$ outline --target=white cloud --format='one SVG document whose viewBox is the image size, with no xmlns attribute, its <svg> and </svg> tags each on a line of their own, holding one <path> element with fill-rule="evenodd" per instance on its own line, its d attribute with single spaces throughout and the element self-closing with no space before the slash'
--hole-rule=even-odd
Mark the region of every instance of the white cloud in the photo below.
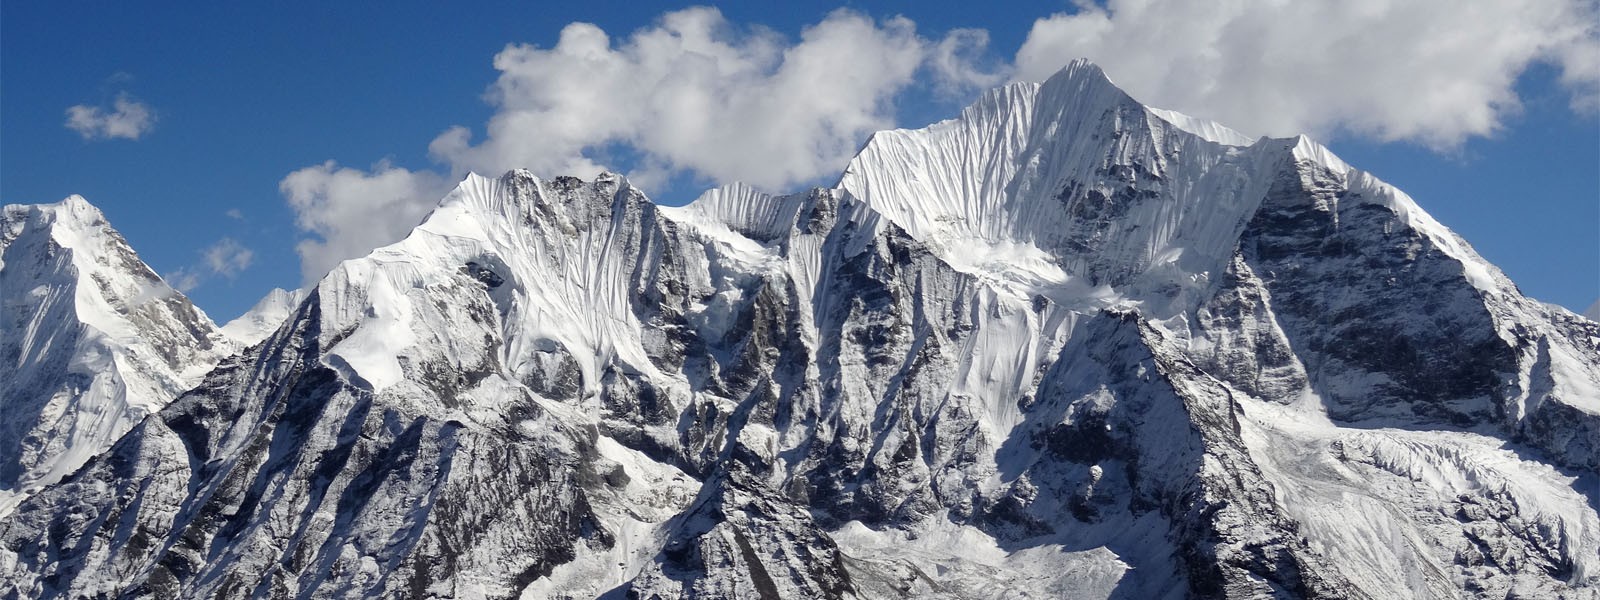
<svg viewBox="0 0 1600 600">
<path fill-rule="evenodd" d="M 253 260 L 253 251 L 230 238 L 223 238 L 202 252 L 205 261 L 205 265 L 212 273 L 231 278 L 249 267 Z"/>
<path fill-rule="evenodd" d="M 1457 0 L 1345 0 L 1197 2 L 1182 0 L 1110 0 L 1104 7 L 1081 2 L 1075 14 L 1058 14 L 1037 21 L 1017 56 L 1017 78 L 1041 81 L 1073 58 L 1084 57 L 1096 62 L 1121 86 L 1141 101 L 1215 120 L 1252 134 L 1353 134 L 1385 141 L 1410 140 L 1441 149 L 1455 148 L 1468 137 L 1494 134 L 1505 118 L 1521 108 L 1513 84 L 1534 63 L 1550 63 L 1562 68 L 1561 81 L 1571 89 L 1575 107 L 1600 107 L 1600 45 L 1596 39 L 1596 4 L 1582 0 L 1552 0 L 1537 2 L 1461 2 Z"/>
<path fill-rule="evenodd" d="M 67 119 L 65 126 L 78 133 L 86 140 L 122 138 L 132 140 L 136 140 L 153 129 L 155 122 L 155 114 L 147 105 L 137 101 L 125 92 L 115 98 L 112 110 L 86 105 L 76 105 L 66 109 Z"/>
<path fill-rule="evenodd" d="M 228 217 L 235 220 L 244 220 L 245 217 L 243 212 L 237 208 L 229 208 L 224 214 Z"/>
<path fill-rule="evenodd" d="M 377 247 L 398 241 L 428 213 L 448 190 L 448 183 L 443 177 L 428 171 L 410 171 L 381 161 L 369 171 L 339 167 L 332 160 L 324 164 L 303 168 L 288 175 L 280 183 L 280 190 L 294 210 L 298 228 L 317 237 L 303 241 L 297 245 L 306 282 L 314 282 L 342 260 L 362 256 Z"/>
<path fill-rule="evenodd" d="M 224 237 L 199 252 L 202 260 L 197 264 L 177 269 L 162 277 L 172 288 L 182 292 L 187 293 L 198 287 L 211 277 L 220 276 L 231 279 L 249 267 L 253 262 L 254 252 L 233 239 Z M 157 293 L 142 295 L 135 303 L 161 297 Z"/>
<path fill-rule="evenodd" d="M 743 181 L 776 191 L 837 173 L 869 133 L 894 126 L 893 96 L 913 84 L 925 65 L 946 86 L 967 87 L 990 84 L 1000 78 L 975 69 L 970 58 L 987 44 L 986 34 L 960 29 L 935 42 L 918 36 L 913 22 L 900 16 L 879 22 L 856 12 L 841 9 L 802 31 L 796 44 L 765 28 L 737 28 L 713 8 L 693 8 L 665 14 L 657 23 L 616 41 L 594 24 L 568 24 L 553 48 L 511 44 L 495 57 L 494 64 L 501 74 L 488 96 L 498 110 L 487 126 L 487 138 L 475 145 L 467 128 L 454 127 L 431 142 L 431 155 L 455 168 L 493 174 L 520 167 L 544 174 L 565 173 L 588 177 L 601 169 L 606 149 L 619 145 L 639 157 L 632 176 L 647 188 L 670 174 L 688 172 L 718 182 Z"/>
<path fill-rule="evenodd" d="M 933 47 L 928 60 L 938 90 L 946 96 L 964 100 L 974 91 L 986 90 L 1004 83 L 1010 69 L 1010 65 L 999 65 L 985 69 L 980 66 L 987 62 L 989 35 L 984 29 L 957 29 L 951 31 Z"/>
</svg>

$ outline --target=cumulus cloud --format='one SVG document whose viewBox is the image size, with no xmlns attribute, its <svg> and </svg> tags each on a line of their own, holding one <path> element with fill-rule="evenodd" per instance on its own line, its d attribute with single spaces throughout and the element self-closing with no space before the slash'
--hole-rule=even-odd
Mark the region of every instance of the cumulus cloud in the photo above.
<svg viewBox="0 0 1600 600">
<path fill-rule="evenodd" d="M 136 140 L 153 129 L 155 122 L 155 115 L 149 106 L 134 99 L 125 92 L 116 96 L 111 109 L 85 105 L 75 105 L 67 109 L 66 127 L 78 133 L 86 140 L 122 138 L 132 140 Z"/>
<path fill-rule="evenodd" d="M 1520 106 L 1514 83 L 1532 64 L 1556 65 L 1578 108 L 1600 108 L 1600 46 L 1596 34 L 1596 4 L 1585 0 L 1552 0 L 1540 2 L 1491 2 L 1360 0 L 1190 2 L 1183 0 L 1110 0 L 1102 6 L 1082 1 L 1072 14 L 1057 14 L 1037 21 L 1016 58 L 1017 78 L 1041 81 L 1073 58 L 1084 57 L 1096 62 L 1121 86 L 1142 101 L 1215 120 L 1249 133 L 1281 136 L 1301 133 L 1358 135 L 1383 141 L 1408 140 L 1442 150 L 1456 147 L 1469 137 L 1492 135 Z"/>
<path fill-rule="evenodd" d="M 399 240 L 422 219 L 449 189 L 446 178 L 429 171 L 411 171 L 382 161 L 368 171 L 338 166 L 333 160 L 322 164 L 299 169 L 280 181 L 280 190 L 296 214 L 297 227 L 316 237 L 297 244 L 306 283 L 314 282 L 342 260 L 362 256 L 373 249 Z"/>
<path fill-rule="evenodd" d="M 859 13 L 841 9 L 803 30 L 795 44 L 769 29 L 736 27 L 713 8 L 693 8 L 664 14 L 657 23 L 616 41 L 594 24 L 568 24 L 552 48 L 521 44 L 508 46 L 493 59 L 500 75 L 487 96 L 498 110 L 486 127 L 486 138 L 475 144 L 467 128 L 454 127 L 431 142 L 430 154 L 459 172 L 497 173 L 520 166 L 541 173 L 593 174 L 605 166 L 602 153 L 618 145 L 639 157 L 631 176 L 647 187 L 670 174 L 686 172 L 717 182 L 743 181 L 774 191 L 838 172 L 869 133 L 894 126 L 893 96 L 912 85 L 925 67 L 946 87 L 986 86 L 1000 79 L 975 67 L 971 57 L 987 44 L 986 34 L 961 29 L 935 41 L 917 35 L 914 22 L 899 16 L 879 22 Z"/>
</svg>

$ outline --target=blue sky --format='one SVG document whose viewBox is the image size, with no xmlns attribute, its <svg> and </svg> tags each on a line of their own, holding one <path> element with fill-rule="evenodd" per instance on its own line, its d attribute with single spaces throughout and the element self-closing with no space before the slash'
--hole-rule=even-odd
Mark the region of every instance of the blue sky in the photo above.
<svg viewBox="0 0 1600 600">
<path fill-rule="evenodd" d="M 639 173 L 660 202 L 682 203 L 742 167 L 741 154 L 805 168 L 748 174 L 771 188 L 830 181 L 844 164 L 834 148 L 850 146 L 878 126 L 916 127 L 952 115 L 984 86 L 1013 78 L 1031 78 L 1084 54 L 1142 101 L 1219 120 L 1253 134 L 1310 130 L 1349 162 L 1398 185 L 1537 298 L 1581 310 L 1600 296 L 1600 126 L 1593 110 L 1600 60 L 1592 29 L 1570 29 L 1587 2 L 1551 2 L 1538 14 L 1461 14 L 1417 1 L 1418 10 L 1371 17 L 1245 6 L 1194 18 L 1128 1 L 1092 8 L 1001 2 L 752 3 L 663 18 L 686 5 L 600 2 L 523 4 L 363 3 L 7 3 L 0 11 L 0 202 L 49 203 L 76 192 L 99 206 L 153 268 L 190 286 L 190 296 L 219 322 L 234 317 L 272 287 L 298 287 L 316 264 L 363 247 L 361 214 L 329 207 L 391 184 L 418 197 L 372 211 L 404 220 L 463 169 L 536 162 L 530 166 L 599 164 Z M 633 35 L 708 24 L 733 59 L 749 60 L 749 70 L 712 69 L 708 85 L 783 87 L 814 82 L 792 57 L 845 43 L 852 70 L 854 105 L 824 106 L 798 120 L 835 132 L 796 148 L 740 147 L 717 156 L 695 149 L 717 131 L 656 130 L 650 115 L 612 106 L 616 131 L 579 130 L 566 140 L 580 164 L 509 143 L 517 129 L 498 139 L 485 126 L 498 116 L 557 101 L 516 86 L 590 79 L 552 48 L 578 49 L 584 34 L 603 30 L 628 76 L 649 75 L 653 46 Z M 1417 50 L 1462 37 L 1466 46 L 1439 56 Z M 454 147 L 443 133 L 464 126 L 472 136 Z M 766 104 L 754 102 L 739 113 L 759 121 Z M 1511 33 L 1535 43 L 1488 43 Z M 568 113 L 544 111 L 552 123 L 571 119 Z M 1349 44 L 1318 49 L 1308 38 Z M 296 244 L 333 235 L 325 246 Z"/>
</svg>

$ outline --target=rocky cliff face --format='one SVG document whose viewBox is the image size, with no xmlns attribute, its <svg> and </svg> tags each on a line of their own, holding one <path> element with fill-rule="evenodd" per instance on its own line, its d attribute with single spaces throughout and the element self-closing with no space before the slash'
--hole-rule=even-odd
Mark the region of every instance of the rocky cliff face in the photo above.
<svg viewBox="0 0 1600 600">
<path fill-rule="evenodd" d="M 1600 416 L 1600 325 L 1523 298 L 1512 284 L 1404 195 L 1303 139 L 1249 141 L 1219 126 L 1138 105 L 1083 62 L 1040 85 L 1016 84 L 991 92 L 956 119 L 922 130 L 878 133 L 834 188 L 778 197 L 731 185 L 682 208 L 657 207 L 621 178 L 468 177 L 406 240 L 336 268 L 261 344 L 227 361 L 74 475 L 28 499 L 0 528 L 0 559 L 11 594 L 32 597 L 1018 597 L 1582 597 L 1600 586 L 1596 447 Z"/>
</svg>

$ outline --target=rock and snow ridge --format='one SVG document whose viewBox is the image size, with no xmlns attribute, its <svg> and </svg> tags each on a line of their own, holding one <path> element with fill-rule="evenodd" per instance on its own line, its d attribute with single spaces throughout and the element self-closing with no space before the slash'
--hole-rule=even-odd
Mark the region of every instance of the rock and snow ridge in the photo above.
<svg viewBox="0 0 1600 600">
<path fill-rule="evenodd" d="M 0 350 L 7 374 L 0 382 L 5 417 L 0 422 L 0 517 L 7 513 L 27 494 L 54 483 L 107 448 L 145 415 L 157 411 L 209 371 L 233 346 L 219 335 L 209 318 L 144 264 L 98 210 L 81 197 L 72 196 L 56 204 L 33 206 L 7 205 L 0 219 Z"/>
<path fill-rule="evenodd" d="M 21 596 L 342 597 L 1235 597 L 1592 596 L 1600 582 L 1596 447 L 1600 447 L 1600 325 L 1532 301 L 1402 193 L 1349 166 L 1306 138 L 1248 140 L 1218 125 L 1140 106 L 1082 61 L 1042 84 L 1013 84 L 987 94 L 957 118 L 922 130 L 877 133 L 833 188 L 777 197 L 734 184 L 680 208 L 657 207 L 620 177 L 541 179 L 525 172 L 465 179 L 407 239 L 336 267 L 276 328 L 65 480 L 26 500 L 0 527 L 0 564 L 10 593 Z"/>
</svg>

